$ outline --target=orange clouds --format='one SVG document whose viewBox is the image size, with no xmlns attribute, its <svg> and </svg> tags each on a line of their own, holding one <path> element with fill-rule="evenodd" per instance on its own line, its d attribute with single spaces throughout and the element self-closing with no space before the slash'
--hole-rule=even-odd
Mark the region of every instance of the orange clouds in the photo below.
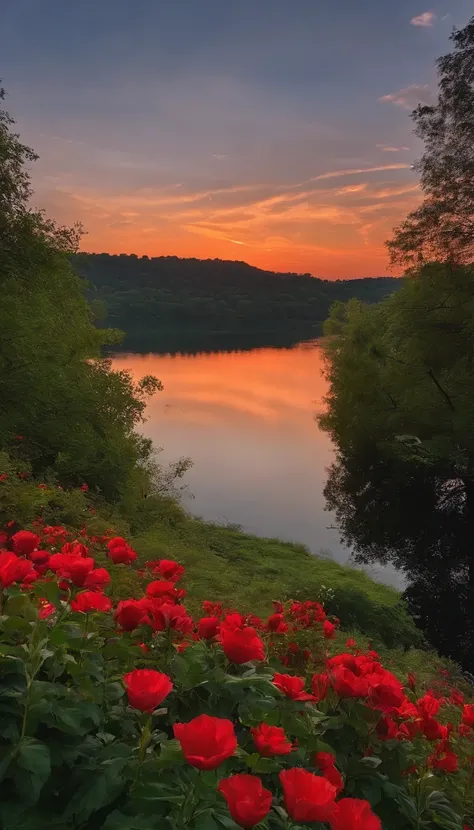
<svg viewBox="0 0 474 830">
<path fill-rule="evenodd" d="M 204 258 L 242 259 L 262 268 L 308 272 L 330 278 L 377 275 L 387 272 L 387 258 L 384 242 L 391 234 L 391 230 L 420 199 L 419 188 L 407 163 L 330 170 L 294 184 L 253 183 L 201 188 L 193 188 L 182 183 L 160 187 L 147 186 L 120 192 L 101 191 L 89 187 L 57 186 L 49 193 L 43 195 L 43 205 L 64 222 L 80 220 L 88 230 L 82 246 L 84 250 L 99 252 L 189 256 Z"/>
</svg>

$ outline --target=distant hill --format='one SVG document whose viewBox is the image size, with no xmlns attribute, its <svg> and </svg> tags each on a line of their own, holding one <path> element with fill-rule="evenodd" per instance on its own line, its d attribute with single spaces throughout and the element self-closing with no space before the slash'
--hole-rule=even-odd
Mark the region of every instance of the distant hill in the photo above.
<svg viewBox="0 0 474 830">
<path fill-rule="evenodd" d="M 344 301 L 356 297 L 366 302 L 376 302 L 396 290 L 401 283 L 400 279 L 384 277 L 329 281 L 313 277 L 309 274 L 279 273 L 262 270 L 239 261 L 184 259 L 173 257 L 149 258 L 145 256 L 78 253 L 73 258 L 74 269 L 90 283 L 87 291 L 89 299 L 102 302 L 105 309 L 104 324 L 125 330 L 124 348 L 175 351 L 199 351 L 217 348 L 248 348 L 260 345 L 287 345 L 319 336 L 331 305 L 336 300 Z"/>
</svg>

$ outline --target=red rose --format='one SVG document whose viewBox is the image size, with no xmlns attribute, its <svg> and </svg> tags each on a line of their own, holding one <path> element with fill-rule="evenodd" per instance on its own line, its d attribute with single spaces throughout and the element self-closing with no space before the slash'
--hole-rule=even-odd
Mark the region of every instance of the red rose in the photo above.
<svg viewBox="0 0 474 830">
<path fill-rule="evenodd" d="M 249 829 L 253 827 L 264 819 L 269 813 L 272 801 L 272 793 L 264 787 L 259 778 L 249 774 L 236 774 L 222 780 L 218 783 L 218 789 L 222 794 L 227 802 L 230 814 L 234 821 L 241 827 Z"/>
<path fill-rule="evenodd" d="M 405 696 L 402 685 L 390 672 L 384 670 L 383 674 L 369 675 L 369 696 L 372 707 L 386 713 L 391 712 L 401 706 L 405 700 Z"/>
<path fill-rule="evenodd" d="M 292 749 L 292 744 L 288 741 L 283 728 L 263 723 L 257 727 L 254 727 L 250 730 L 256 747 L 260 755 L 267 757 L 289 754 Z"/>
<path fill-rule="evenodd" d="M 28 557 L 32 563 L 36 571 L 40 574 L 44 574 L 48 570 L 49 566 L 50 552 L 42 550 L 37 550 L 30 553 Z"/>
<path fill-rule="evenodd" d="M 19 558 L 15 553 L 8 551 L 0 552 L 0 588 L 5 589 L 14 583 L 23 582 L 29 573 L 35 574 L 32 563 L 28 560 Z"/>
<path fill-rule="evenodd" d="M 89 548 L 85 545 L 76 541 L 72 542 L 68 542 L 63 545 L 60 552 L 64 554 L 71 555 L 87 557 L 89 554 Z"/>
<path fill-rule="evenodd" d="M 316 702 L 320 702 L 326 698 L 328 689 L 329 681 L 327 674 L 314 674 L 312 678 L 311 685 L 314 698 Z"/>
<path fill-rule="evenodd" d="M 275 613 L 268 618 L 267 625 L 268 630 L 273 632 L 282 634 L 287 632 L 289 628 L 289 624 L 284 621 L 284 615 L 280 613 Z"/>
<path fill-rule="evenodd" d="M 248 627 L 231 629 L 227 626 L 222 624 L 220 634 L 221 640 L 224 652 L 227 658 L 232 662 L 236 664 L 241 664 L 256 660 L 259 661 L 264 661 L 264 645 L 253 627 Z"/>
<path fill-rule="evenodd" d="M 344 783 L 341 774 L 337 769 L 335 765 L 335 756 L 330 753 L 322 752 L 313 754 L 312 763 L 321 770 L 324 777 L 335 787 L 338 794 L 341 792 L 344 787 Z"/>
<path fill-rule="evenodd" d="M 463 708 L 462 723 L 470 727 L 474 727 L 474 704 L 465 704 Z"/>
<path fill-rule="evenodd" d="M 417 706 L 420 713 L 422 717 L 434 717 L 438 712 L 442 703 L 430 692 L 427 692 L 424 696 L 417 701 Z"/>
<path fill-rule="evenodd" d="M 215 637 L 219 630 L 220 623 L 218 618 L 214 616 L 210 617 L 204 617 L 199 620 L 197 631 L 198 637 L 205 640 L 211 640 Z"/>
<path fill-rule="evenodd" d="M 448 732 L 447 727 L 441 724 L 433 717 L 424 717 L 421 726 L 423 733 L 427 739 L 432 741 L 437 740 L 443 740 L 447 738 Z"/>
<path fill-rule="evenodd" d="M 88 485 L 85 483 L 84 483 L 80 486 L 80 490 L 84 492 L 87 492 L 89 489 Z"/>
<path fill-rule="evenodd" d="M 300 677 L 276 673 L 273 678 L 273 684 L 284 694 L 288 697 L 294 700 L 303 701 L 314 700 L 314 696 L 304 691 L 305 679 Z"/>
<path fill-rule="evenodd" d="M 185 607 L 181 605 L 176 605 L 170 602 L 155 604 L 150 600 L 150 608 L 152 619 L 152 626 L 154 631 L 160 631 L 172 629 L 180 632 L 184 634 L 192 631 L 194 625 L 192 617 L 190 617 Z"/>
<path fill-rule="evenodd" d="M 328 620 L 325 620 L 323 624 L 323 629 L 324 637 L 327 639 L 332 639 L 336 636 L 335 635 L 336 626 Z"/>
<path fill-rule="evenodd" d="M 110 539 L 107 546 L 108 548 L 108 555 L 114 564 L 131 564 L 131 562 L 137 559 L 137 555 L 122 537 L 115 537 Z"/>
<path fill-rule="evenodd" d="M 71 609 L 76 612 L 80 612 L 86 614 L 94 612 L 106 612 L 110 610 L 112 606 L 110 598 L 105 596 L 104 594 L 91 591 L 85 591 L 78 594 L 76 598 L 71 603 Z"/>
<path fill-rule="evenodd" d="M 336 788 L 329 783 L 324 777 L 317 776 L 301 768 L 296 767 L 281 772 L 279 777 L 283 787 L 286 810 L 292 819 L 298 822 L 326 822 L 330 820 L 333 814 L 335 805 Z"/>
<path fill-rule="evenodd" d="M 147 563 L 147 565 L 153 565 L 153 574 L 161 574 L 162 578 L 171 582 L 176 582 L 184 575 L 185 571 L 183 566 L 172 560 L 164 559 L 154 563 Z"/>
<path fill-rule="evenodd" d="M 28 555 L 40 545 L 40 537 L 30 531 L 24 530 L 23 531 L 19 531 L 12 536 L 13 548 L 15 552 L 20 555 Z"/>
<path fill-rule="evenodd" d="M 43 620 L 48 618 L 54 614 L 57 610 L 54 605 L 50 603 L 47 599 L 43 598 L 38 600 L 38 615 L 39 619 Z"/>
<path fill-rule="evenodd" d="M 458 757 L 445 742 L 442 742 L 432 755 L 428 757 L 428 765 L 443 772 L 452 773 L 457 772 L 458 768 Z"/>
<path fill-rule="evenodd" d="M 111 578 L 109 572 L 104 568 L 97 568 L 88 573 L 84 582 L 84 587 L 93 590 L 101 591 L 105 586 L 109 584 Z"/>
<path fill-rule="evenodd" d="M 350 669 L 343 666 L 335 666 L 331 671 L 330 680 L 332 686 L 340 698 L 347 698 L 368 697 L 369 686 L 366 678 L 357 676 Z"/>
<path fill-rule="evenodd" d="M 132 707 L 141 711 L 151 713 L 167 696 L 171 692 L 173 685 L 169 677 L 165 674 L 152 669 L 136 669 L 122 677 L 126 689 L 129 703 Z"/>
<path fill-rule="evenodd" d="M 48 565 L 49 569 L 55 571 L 63 579 L 68 579 L 77 587 L 83 587 L 88 574 L 94 569 L 94 558 L 59 553 L 51 556 Z"/>
<path fill-rule="evenodd" d="M 237 747 L 237 740 L 235 735 L 233 723 L 229 720 L 203 714 L 186 723 L 175 723 L 174 728 L 174 735 L 181 745 L 183 753 L 188 763 L 200 770 L 211 770 L 216 768 L 225 760 L 233 755 Z"/>
<path fill-rule="evenodd" d="M 115 620 L 122 630 L 127 631 L 132 631 L 142 624 L 149 623 L 148 610 L 143 600 L 125 600 L 118 603 L 114 616 Z"/>
<path fill-rule="evenodd" d="M 355 798 L 344 798 L 337 802 L 332 818 L 330 820 L 332 830 L 364 830 L 382 830 L 382 825 L 379 817 L 372 812 L 371 806 L 368 801 Z"/>
<path fill-rule="evenodd" d="M 159 598 L 164 596 L 168 596 L 172 598 L 177 596 L 178 593 L 173 582 L 169 581 L 156 580 L 149 583 L 146 588 L 146 595 L 151 598 Z"/>
</svg>

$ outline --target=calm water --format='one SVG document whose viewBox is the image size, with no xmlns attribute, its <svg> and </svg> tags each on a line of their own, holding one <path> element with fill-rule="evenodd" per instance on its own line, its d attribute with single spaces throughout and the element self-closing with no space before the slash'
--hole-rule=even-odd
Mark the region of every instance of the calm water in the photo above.
<svg viewBox="0 0 474 830">
<path fill-rule="evenodd" d="M 189 511 L 208 520 L 239 525 L 248 532 L 304 543 L 315 554 L 347 563 L 351 552 L 340 543 L 338 531 L 331 528 L 335 519 L 324 508 L 323 488 L 326 480 L 326 469 L 335 456 L 331 441 L 317 426 L 314 415 L 322 410 L 327 386 L 322 374 L 322 352 L 316 342 L 289 349 L 264 348 L 245 352 L 201 354 L 196 355 L 122 354 L 115 357 L 115 366 L 129 370 L 135 378 L 152 373 L 162 381 L 164 388 L 150 403 L 143 432 L 164 450 L 159 457 L 163 461 L 189 455 L 195 464 L 185 477 L 193 498 L 184 495 L 184 504 Z M 394 585 L 401 582 L 394 570 L 381 567 L 369 569 L 374 577 Z"/>
</svg>

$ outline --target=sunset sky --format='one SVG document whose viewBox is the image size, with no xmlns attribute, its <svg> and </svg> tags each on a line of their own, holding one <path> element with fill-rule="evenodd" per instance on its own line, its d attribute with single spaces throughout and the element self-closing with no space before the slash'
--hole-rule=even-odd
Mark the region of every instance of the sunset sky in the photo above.
<svg viewBox="0 0 474 830">
<path fill-rule="evenodd" d="M 7 105 L 24 140 L 41 155 L 33 170 L 35 203 L 64 224 L 80 220 L 88 231 L 81 247 L 87 251 L 241 259 L 264 268 L 305 272 L 329 278 L 387 274 L 387 258 L 383 243 L 393 227 L 420 199 L 416 176 L 409 167 L 421 150 L 408 113 L 419 101 L 430 102 L 436 87 L 435 58 L 451 49 L 448 38 L 453 26 L 465 26 L 473 9 L 471 0 L 440 0 L 429 6 L 415 0 L 55 0 L 3 0 L 0 27 L 0 75 L 8 93 Z"/>
</svg>

